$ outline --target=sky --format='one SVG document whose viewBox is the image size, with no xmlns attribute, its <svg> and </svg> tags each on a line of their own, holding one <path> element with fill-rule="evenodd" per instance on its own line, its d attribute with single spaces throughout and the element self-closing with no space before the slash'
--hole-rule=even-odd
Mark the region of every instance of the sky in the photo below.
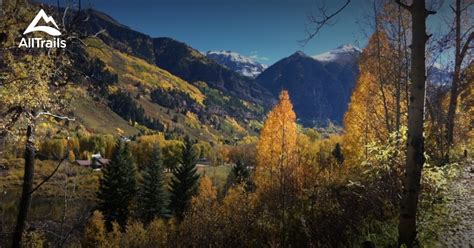
<svg viewBox="0 0 474 248">
<path fill-rule="evenodd" d="M 202 52 L 213 50 L 228 50 L 252 57 L 259 62 L 266 64 L 271 64 L 300 50 L 309 55 L 314 55 L 328 51 L 344 44 L 352 44 L 363 48 L 367 41 L 367 36 L 372 31 L 366 24 L 366 17 L 370 10 L 367 0 L 352 0 L 351 4 L 339 14 L 331 26 L 326 27 L 312 40 L 304 46 L 300 41 L 306 38 L 306 27 L 308 23 L 308 15 L 312 13 L 318 13 L 318 7 L 323 5 L 327 7 L 329 12 L 336 9 L 343 4 L 345 0 L 178 0 L 135 0 L 131 1 L 105 0 L 82 0 L 83 6 L 89 6 L 104 12 L 123 24 L 133 29 L 154 37 L 170 37 L 186 43 Z M 51 2 L 56 4 L 56 0 L 46 0 L 42 2 Z"/>
</svg>

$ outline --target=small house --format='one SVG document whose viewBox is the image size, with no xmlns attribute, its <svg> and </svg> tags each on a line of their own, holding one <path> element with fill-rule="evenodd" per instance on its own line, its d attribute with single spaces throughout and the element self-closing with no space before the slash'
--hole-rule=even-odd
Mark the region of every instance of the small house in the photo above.
<svg viewBox="0 0 474 248">
<path fill-rule="evenodd" d="M 92 155 L 92 156 L 90 160 L 75 160 L 74 163 L 75 164 L 79 166 L 84 167 L 95 169 L 99 169 L 104 167 L 108 165 L 110 161 L 109 159 L 102 158 L 101 154 L 99 153 Z"/>
</svg>

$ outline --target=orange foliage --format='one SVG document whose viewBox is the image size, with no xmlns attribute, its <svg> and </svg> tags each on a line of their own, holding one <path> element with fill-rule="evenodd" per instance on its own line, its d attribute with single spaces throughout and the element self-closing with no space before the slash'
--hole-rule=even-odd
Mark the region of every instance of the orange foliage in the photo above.
<svg viewBox="0 0 474 248">
<path fill-rule="evenodd" d="M 279 98 L 279 102 L 268 115 L 263 127 L 257 147 L 256 155 L 257 163 L 255 177 L 255 182 L 258 187 L 266 188 L 283 184 L 287 180 L 295 180 L 297 184 L 302 179 L 301 170 L 296 162 L 297 140 L 297 135 L 296 116 L 293 110 L 293 106 L 291 102 L 287 91 L 282 91 Z"/>
<path fill-rule="evenodd" d="M 345 133 L 344 142 L 345 146 L 344 151 L 348 160 L 348 164 L 358 164 L 366 153 L 365 146 L 373 142 L 386 140 L 391 132 L 397 131 L 406 120 L 406 112 L 407 110 L 405 85 L 402 84 L 400 75 L 396 75 L 401 69 L 395 65 L 397 53 L 391 46 L 384 32 L 380 31 L 372 36 L 369 41 L 368 45 L 364 50 L 360 58 L 359 63 L 360 74 L 351 97 L 351 101 L 347 112 L 344 117 L 344 123 Z M 399 112 L 398 116 L 396 110 L 397 102 L 400 102 Z M 399 125 L 397 128 L 397 116 L 399 119 Z"/>
</svg>

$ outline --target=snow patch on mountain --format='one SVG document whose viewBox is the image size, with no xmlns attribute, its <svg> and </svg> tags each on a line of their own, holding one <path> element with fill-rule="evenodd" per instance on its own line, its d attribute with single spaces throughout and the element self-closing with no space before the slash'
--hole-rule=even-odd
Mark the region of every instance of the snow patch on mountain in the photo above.
<svg viewBox="0 0 474 248">
<path fill-rule="evenodd" d="M 260 73 L 264 71 L 269 66 L 259 63 L 252 58 L 238 54 L 239 53 L 228 51 L 208 51 L 205 55 L 209 58 L 213 59 L 218 63 L 227 67 L 228 68 L 241 74 L 241 75 L 253 78 L 257 77 Z"/>
<path fill-rule="evenodd" d="M 339 63 L 352 62 L 362 53 L 362 49 L 359 48 L 350 44 L 346 44 L 340 46 L 333 50 L 313 56 L 311 57 L 321 62 L 335 62 Z"/>
</svg>

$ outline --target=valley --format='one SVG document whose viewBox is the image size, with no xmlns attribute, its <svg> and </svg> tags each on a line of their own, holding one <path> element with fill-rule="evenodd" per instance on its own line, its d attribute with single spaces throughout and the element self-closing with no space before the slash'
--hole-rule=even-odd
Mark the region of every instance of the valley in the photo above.
<svg viewBox="0 0 474 248">
<path fill-rule="evenodd" d="M 453 13 L 442 17 L 453 22 L 456 27 L 436 29 L 419 14 L 433 15 L 423 0 L 411 3 L 374 1 L 370 11 L 363 10 L 364 23 L 353 16 L 361 10 L 361 3 L 346 1 L 338 10 L 336 2 L 316 9 L 305 0 L 298 5 L 285 1 L 230 1 L 226 3 L 204 0 L 198 4 L 185 0 L 179 7 L 175 1 L 123 2 L 96 2 L 87 6 L 80 1 L 40 1 L 0 0 L 0 134 L 0 247 L 389 247 L 472 247 L 468 234 L 472 220 L 466 211 L 472 198 L 472 190 L 462 190 L 472 173 L 473 131 L 473 78 L 471 7 L 460 0 L 451 0 Z M 46 38 L 66 41 L 65 46 L 29 48 L 17 43 L 22 40 Z M 305 24 L 299 22 L 304 12 L 312 9 L 323 13 L 307 16 Z M 428 32 L 435 33 L 424 41 L 416 37 Z M 305 28 L 307 41 L 296 41 Z M 343 26 L 332 18 L 342 15 Z M 295 25 L 303 29 L 294 33 Z"/>
</svg>

